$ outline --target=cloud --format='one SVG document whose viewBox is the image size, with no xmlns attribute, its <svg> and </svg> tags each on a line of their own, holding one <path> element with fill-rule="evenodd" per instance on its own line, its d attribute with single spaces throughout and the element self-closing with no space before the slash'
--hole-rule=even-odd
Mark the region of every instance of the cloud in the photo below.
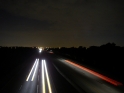
<svg viewBox="0 0 124 93">
<path fill-rule="evenodd" d="M 0 15 L 0 21 L 1 19 L 0 24 L 0 28 L 2 32 L 2 30 L 5 31 L 11 30 L 18 31 L 30 31 L 32 29 L 36 30 L 35 31 L 39 30 L 44 31 L 48 30 L 50 27 L 51 25 L 52 27 L 52 23 L 51 23 L 47 20 L 38 20 L 24 17 L 18 16 L 13 15 L 7 12 L 8 11 L 0 10 L 0 13 L 3 15 Z"/>
<path fill-rule="evenodd" d="M 21 16 L 30 19 L 39 20 L 43 26 L 44 28 L 44 25 L 42 23 L 44 20 L 50 25 L 47 30 L 49 31 L 44 33 L 44 34 L 49 36 L 50 39 L 56 40 L 57 37 L 58 41 L 53 41 L 59 43 L 60 40 L 65 45 L 64 40 L 67 39 L 67 42 L 74 41 L 79 43 L 84 42 L 86 45 L 86 40 L 87 42 L 88 40 L 87 45 L 91 45 L 91 42 L 95 42 L 97 38 L 98 42 L 99 42 L 103 40 L 103 38 L 107 38 L 108 39 L 104 41 L 108 42 L 111 35 L 115 35 L 113 37 L 117 34 L 117 38 L 118 36 L 123 34 L 124 36 L 123 28 L 124 30 L 124 22 L 123 24 L 124 18 L 124 14 L 123 9 L 124 11 L 124 5 L 123 7 L 124 1 L 122 0 L 37 0 L 33 1 L 25 0 L 12 0 L 14 1 L 6 0 L 8 1 L 3 0 L 3 1 L 0 5 L 2 9 L 4 9 L 10 13 L 16 16 Z M 39 23 L 37 25 L 33 24 L 31 24 L 35 26 L 36 28 Z M 36 22 L 35 22 L 33 23 L 38 23 Z M 58 38 L 58 37 L 62 37 L 60 38 Z M 47 40 L 48 39 L 44 38 L 45 39 Z M 51 42 L 52 41 L 48 40 L 49 41 Z M 100 36 L 102 37 L 97 37 Z M 95 39 L 93 38 L 96 37 Z"/>
</svg>

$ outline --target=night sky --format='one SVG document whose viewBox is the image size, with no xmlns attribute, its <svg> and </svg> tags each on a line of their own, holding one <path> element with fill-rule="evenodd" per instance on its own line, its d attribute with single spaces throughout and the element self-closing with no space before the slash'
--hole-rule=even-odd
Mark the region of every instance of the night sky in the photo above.
<svg viewBox="0 0 124 93">
<path fill-rule="evenodd" d="M 124 0 L 0 0 L 0 46 L 33 46 L 54 47 L 59 47 L 63 46 L 68 47 L 75 46 L 73 47 L 82 46 L 88 47 L 91 46 L 99 46 L 106 43 L 110 42 L 110 43 L 114 42 L 116 45 L 120 46 L 124 46 Z"/>
</svg>

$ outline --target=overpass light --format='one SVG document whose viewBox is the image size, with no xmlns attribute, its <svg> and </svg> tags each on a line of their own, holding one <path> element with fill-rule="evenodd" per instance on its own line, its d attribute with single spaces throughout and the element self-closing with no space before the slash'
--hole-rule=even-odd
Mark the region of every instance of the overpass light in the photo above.
<svg viewBox="0 0 124 93">
<path fill-rule="evenodd" d="M 38 59 L 36 59 L 34 64 L 26 80 L 27 81 L 28 81 L 31 74 L 34 67 L 37 62 Z"/>
</svg>

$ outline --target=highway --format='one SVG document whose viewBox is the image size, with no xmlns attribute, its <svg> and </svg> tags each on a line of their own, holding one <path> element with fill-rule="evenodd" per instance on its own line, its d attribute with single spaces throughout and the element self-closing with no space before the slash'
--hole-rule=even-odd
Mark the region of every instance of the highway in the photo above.
<svg viewBox="0 0 124 93">
<path fill-rule="evenodd" d="M 124 87 L 122 83 L 107 77 L 103 75 L 85 67 L 77 64 L 73 61 L 56 55 L 53 53 L 46 51 L 41 51 L 43 52 L 39 53 L 39 56 L 34 57 L 32 61 L 24 64 L 18 68 L 13 73 L 10 77 L 12 77 L 10 80 L 2 90 L 1 93 L 124 93 Z"/>
<path fill-rule="evenodd" d="M 24 86 L 21 86 L 19 90 L 20 90 L 19 93 L 56 93 L 53 89 L 52 91 L 51 84 L 47 68 L 46 62 L 45 60 L 41 60 L 41 63 L 39 59 L 36 59 L 29 73 L 27 79 L 26 77 L 26 82 L 22 85 Z"/>
<path fill-rule="evenodd" d="M 52 63 L 51 57 L 49 60 L 49 54 L 43 51 L 42 53 L 37 53 L 39 54 L 30 58 L 25 58 L 28 59 L 28 60 L 22 63 L 19 63 L 22 65 L 19 65 L 13 69 L 11 73 L 10 72 L 7 68 L 6 71 L 6 76 L 4 75 L 3 74 L 0 78 L 2 81 L 1 85 L 2 87 L 0 89 L 0 93 L 68 93 L 72 92 L 77 93 L 79 92 L 63 77 L 61 75 L 56 69 Z"/>
<path fill-rule="evenodd" d="M 94 71 L 90 69 L 83 66 L 77 64 L 73 61 L 58 56 L 52 56 L 51 60 L 54 57 L 56 57 L 53 60 L 53 64 L 54 66 L 62 76 L 66 78 L 67 81 L 71 84 L 77 89 L 79 93 L 124 93 L 124 87 L 122 83 L 112 79 L 108 77 Z M 52 53 L 49 54 L 52 55 Z"/>
</svg>

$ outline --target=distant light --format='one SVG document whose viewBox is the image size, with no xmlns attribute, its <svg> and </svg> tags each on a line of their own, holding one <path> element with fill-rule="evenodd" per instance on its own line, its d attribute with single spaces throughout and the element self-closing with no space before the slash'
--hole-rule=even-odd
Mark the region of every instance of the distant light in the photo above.
<svg viewBox="0 0 124 93">
<path fill-rule="evenodd" d="M 52 54 L 54 53 L 52 52 L 48 52 Z"/>
<path fill-rule="evenodd" d="M 39 49 L 39 53 L 41 53 L 42 52 L 42 48 L 41 47 L 37 48 Z"/>
<path fill-rule="evenodd" d="M 40 54 L 42 51 L 42 49 L 39 49 Z"/>
</svg>

